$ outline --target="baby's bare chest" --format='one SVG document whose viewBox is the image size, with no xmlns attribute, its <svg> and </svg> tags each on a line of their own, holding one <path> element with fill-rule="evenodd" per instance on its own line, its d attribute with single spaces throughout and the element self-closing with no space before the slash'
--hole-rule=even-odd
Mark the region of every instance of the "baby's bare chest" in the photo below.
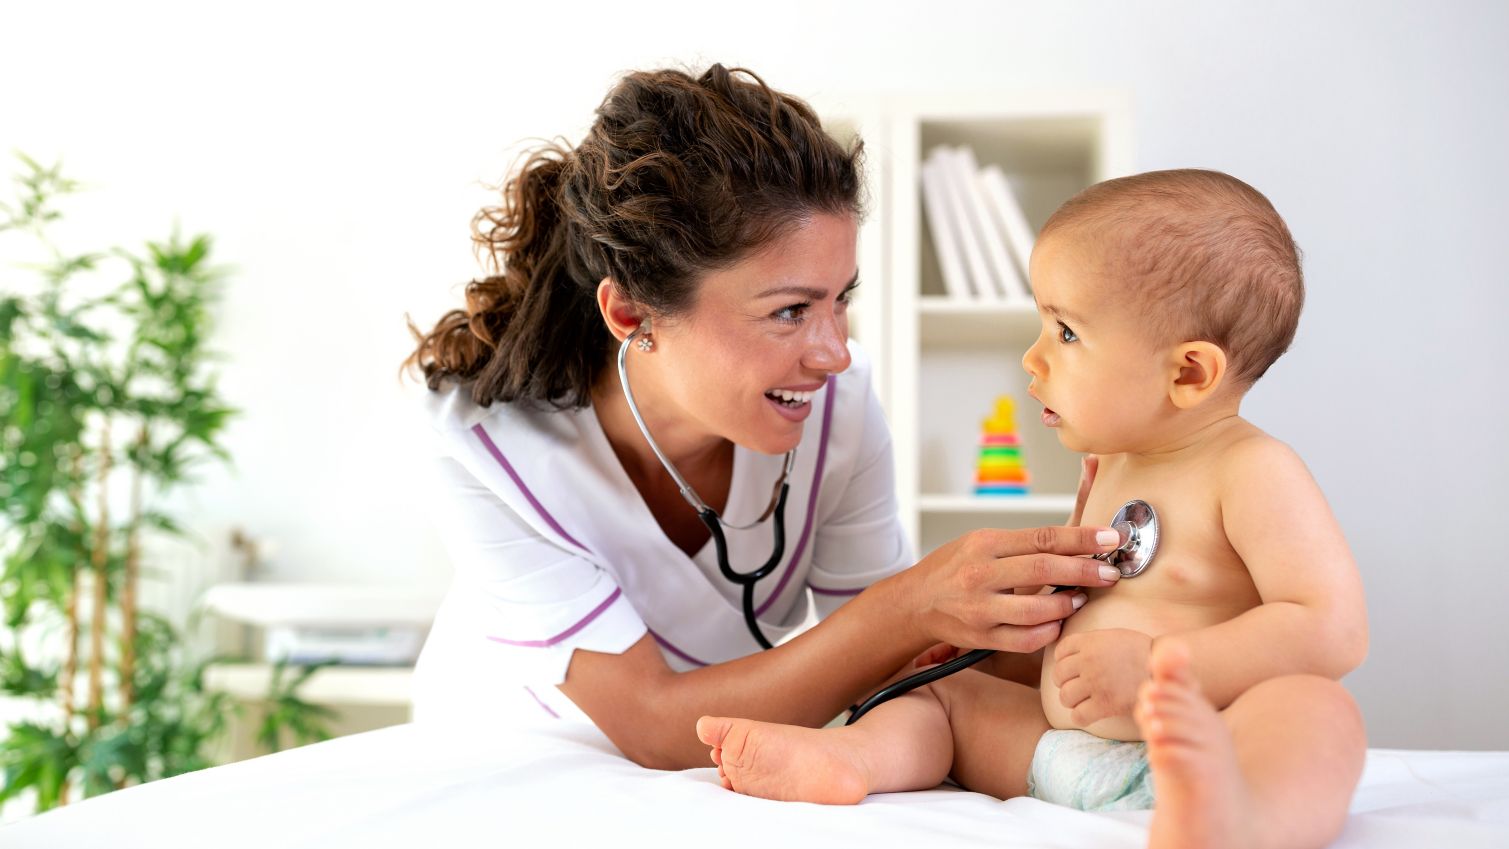
<svg viewBox="0 0 1509 849">
<path fill-rule="evenodd" d="M 1219 493 L 1210 476 L 1172 469 L 1167 472 L 1129 476 L 1113 473 L 1097 480 L 1085 507 L 1083 524 L 1109 524 L 1122 505 L 1134 499 L 1148 502 L 1156 512 L 1158 543 L 1155 555 L 1145 571 L 1110 588 L 1090 591 L 1091 604 L 1069 621 L 1076 631 L 1110 627 L 1166 631 L 1205 626 L 1231 617 L 1261 602 L 1245 565 L 1227 538 L 1222 521 Z M 1104 618 L 1127 620 L 1106 622 Z"/>
</svg>

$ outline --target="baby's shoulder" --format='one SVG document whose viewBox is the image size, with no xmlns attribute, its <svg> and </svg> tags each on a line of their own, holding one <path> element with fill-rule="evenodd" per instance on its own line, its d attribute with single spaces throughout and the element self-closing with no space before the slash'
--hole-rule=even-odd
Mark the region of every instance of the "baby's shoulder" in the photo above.
<svg viewBox="0 0 1509 849">
<path fill-rule="evenodd" d="M 1244 487 L 1254 480 L 1271 480 L 1299 475 L 1309 478 L 1309 471 L 1299 454 L 1289 445 L 1248 422 L 1242 421 L 1242 426 L 1229 433 L 1217 456 L 1218 479 L 1224 488 Z"/>
</svg>

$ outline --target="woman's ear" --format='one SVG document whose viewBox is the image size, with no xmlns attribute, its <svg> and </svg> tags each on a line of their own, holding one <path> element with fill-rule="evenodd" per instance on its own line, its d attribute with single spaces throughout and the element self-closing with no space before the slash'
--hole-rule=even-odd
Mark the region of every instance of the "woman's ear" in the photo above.
<svg viewBox="0 0 1509 849">
<path fill-rule="evenodd" d="M 606 277 L 600 282 L 597 292 L 597 302 L 606 325 L 615 338 L 621 342 L 647 319 L 643 309 L 625 297 L 622 291 L 610 277 Z"/>
<path fill-rule="evenodd" d="M 1208 341 L 1185 342 L 1176 347 L 1172 354 L 1173 379 L 1170 385 L 1170 399 L 1179 409 L 1192 409 L 1215 394 L 1222 385 L 1227 374 L 1227 357 L 1220 347 Z"/>
</svg>

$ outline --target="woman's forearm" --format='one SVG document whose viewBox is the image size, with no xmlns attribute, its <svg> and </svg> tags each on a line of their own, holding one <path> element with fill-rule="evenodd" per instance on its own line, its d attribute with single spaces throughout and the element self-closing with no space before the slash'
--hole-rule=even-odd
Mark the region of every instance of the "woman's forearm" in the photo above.
<svg viewBox="0 0 1509 849">
<path fill-rule="evenodd" d="M 905 579 L 900 575 L 880 581 L 829 615 L 815 627 L 778 647 L 739 659 L 678 674 L 670 673 L 657 705 L 646 705 L 654 727 L 647 765 L 671 769 L 708 765 L 708 749 L 695 736 L 695 722 L 703 715 L 731 716 L 820 728 L 932 644 L 913 623 L 899 594 L 906 591 Z"/>
</svg>

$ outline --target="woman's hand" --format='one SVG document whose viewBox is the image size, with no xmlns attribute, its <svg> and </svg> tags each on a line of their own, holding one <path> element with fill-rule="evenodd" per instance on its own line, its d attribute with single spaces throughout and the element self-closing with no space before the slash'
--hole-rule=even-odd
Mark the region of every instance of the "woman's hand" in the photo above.
<svg viewBox="0 0 1509 849">
<path fill-rule="evenodd" d="M 1081 524 L 1084 510 L 1098 467 L 1098 456 L 1092 454 L 1082 457 L 1082 470 L 1074 507 L 1067 525 L 1075 528 Z"/>
<path fill-rule="evenodd" d="M 1087 596 L 1081 592 L 1035 595 L 1014 595 L 1015 588 L 1045 585 L 1099 587 L 1112 586 L 1120 576 L 1116 568 L 1083 556 L 1109 552 L 1121 544 L 1118 532 L 1106 527 L 1042 527 L 1018 530 L 981 529 L 965 535 L 935 550 L 912 568 L 894 577 L 896 598 L 915 631 L 924 638 L 953 646 L 1023 652 L 1035 651 L 1057 638 L 1062 620 L 1083 605 Z"/>
<path fill-rule="evenodd" d="M 903 672 L 909 673 L 916 670 L 948 662 L 960 655 L 961 651 L 958 647 L 944 643 L 938 643 L 915 658 Z"/>
</svg>

